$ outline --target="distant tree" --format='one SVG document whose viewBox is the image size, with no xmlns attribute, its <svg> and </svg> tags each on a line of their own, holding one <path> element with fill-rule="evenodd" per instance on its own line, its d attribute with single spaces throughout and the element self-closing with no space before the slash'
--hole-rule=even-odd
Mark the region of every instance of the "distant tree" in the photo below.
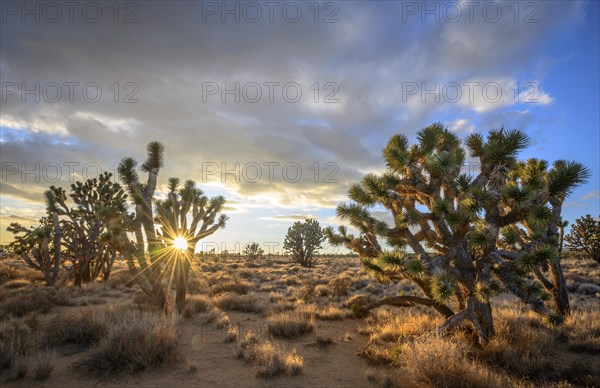
<svg viewBox="0 0 600 388">
<path fill-rule="evenodd" d="M 566 247 L 571 250 L 579 252 L 582 251 L 586 252 L 592 259 L 599 263 L 600 263 L 600 221 L 594 219 L 589 214 L 584 217 L 577 219 L 574 225 L 572 226 L 570 234 L 565 237 Z"/>
<path fill-rule="evenodd" d="M 307 219 L 303 222 L 297 221 L 289 228 L 285 238 L 283 247 L 286 252 L 290 253 L 295 261 L 305 267 L 312 267 L 314 264 L 314 256 L 322 246 L 321 245 L 325 238 L 322 230 L 317 220 L 313 219 Z"/>
<path fill-rule="evenodd" d="M 254 260 L 264 255 L 264 251 L 260 246 L 258 243 L 254 242 L 248 244 L 244 247 L 243 254 L 247 256 L 249 259 Z"/>
</svg>

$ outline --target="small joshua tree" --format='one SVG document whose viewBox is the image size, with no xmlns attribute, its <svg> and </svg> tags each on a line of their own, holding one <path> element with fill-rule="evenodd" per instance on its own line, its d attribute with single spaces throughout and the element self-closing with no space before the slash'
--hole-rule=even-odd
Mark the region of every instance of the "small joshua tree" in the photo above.
<svg viewBox="0 0 600 388">
<path fill-rule="evenodd" d="M 163 247 L 157 254 L 161 257 L 159 261 L 162 267 L 161 272 L 171 274 L 169 286 L 174 277 L 176 289 L 176 306 L 179 313 L 183 312 L 185 305 L 185 299 L 187 292 L 187 280 L 194 254 L 195 247 L 200 240 L 214 233 L 220 228 L 224 228 L 227 217 L 221 213 L 225 200 L 222 196 L 207 198 L 193 180 L 186 181 L 183 187 L 179 187 L 180 182 L 179 178 L 170 178 L 168 198 L 163 201 L 156 201 L 156 207 L 157 213 L 156 220 L 160 227 L 159 236 Z"/>
<path fill-rule="evenodd" d="M 255 260 L 260 257 L 264 255 L 264 251 L 260 246 L 258 243 L 254 242 L 248 244 L 244 247 L 243 254 L 247 256 L 250 260 Z"/>
<path fill-rule="evenodd" d="M 285 251 L 290 253 L 295 261 L 305 267 L 312 267 L 314 264 L 314 256 L 322 246 L 321 245 L 325 238 L 322 230 L 317 220 L 313 219 L 307 219 L 303 222 L 297 221 L 289 228 L 285 238 L 283 247 Z"/>
<path fill-rule="evenodd" d="M 61 232 L 59 225 L 57 213 L 53 212 L 50 217 L 44 217 L 40 219 L 38 226 L 27 228 L 17 223 L 13 223 L 6 229 L 15 235 L 14 240 L 10 246 L 14 253 L 20 255 L 27 264 L 31 267 L 42 272 L 47 285 L 54 286 L 58 280 L 61 261 Z"/>
<path fill-rule="evenodd" d="M 552 323 L 558 323 L 569 310 L 568 295 L 557 251 L 558 243 L 557 229 L 564 200 L 576 186 L 586 181 L 589 171 L 579 163 L 558 160 L 549 170 L 547 162 L 535 159 L 519 163 L 516 158 L 518 151 L 526 147 L 530 140 L 522 131 L 490 130 L 486 140 L 480 133 L 468 136 L 466 143 L 471 155 L 479 159 L 480 171 L 475 178 L 460 172 L 466 154 L 457 136 L 438 123 L 419 131 L 417 144 L 410 146 L 405 135 L 394 135 L 383 150 L 387 171 L 381 176 L 369 174 L 348 190 L 351 202 L 338 205 L 337 215 L 359 231 L 359 236 L 352 235 L 344 225 L 336 231 L 327 227 L 325 233 L 333 245 L 343 245 L 359 254 L 365 268 L 384 282 L 394 279 L 409 279 L 420 289 L 420 294 L 389 297 L 366 306 L 367 310 L 385 304 L 400 306 L 426 305 L 432 307 L 446 319 L 439 329 L 443 332 L 464 322 L 469 322 L 475 327 L 481 343 L 485 343 L 495 334 L 490 297 L 501 290 L 513 293 Z M 391 225 L 374 217 L 372 208 L 389 212 L 393 220 Z M 554 310 L 545 304 L 546 299 L 552 299 Z M 385 250 L 380 239 L 390 247 Z"/>
<path fill-rule="evenodd" d="M 577 219 L 570 232 L 565 238 L 567 248 L 571 250 L 579 252 L 584 251 L 594 260 L 600 264 L 600 221 L 594 219 L 589 214 L 584 217 Z"/>
</svg>

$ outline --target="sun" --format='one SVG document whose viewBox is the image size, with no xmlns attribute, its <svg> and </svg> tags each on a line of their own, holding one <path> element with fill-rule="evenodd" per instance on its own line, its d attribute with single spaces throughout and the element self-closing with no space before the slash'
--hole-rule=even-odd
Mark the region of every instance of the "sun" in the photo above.
<svg viewBox="0 0 600 388">
<path fill-rule="evenodd" d="M 182 251 L 187 249 L 188 247 L 188 243 L 186 239 L 180 236 L 178 237 L 176 237 L 173 242 L 173 246 L 177 249 L 182 250 Z"/>
</svg>

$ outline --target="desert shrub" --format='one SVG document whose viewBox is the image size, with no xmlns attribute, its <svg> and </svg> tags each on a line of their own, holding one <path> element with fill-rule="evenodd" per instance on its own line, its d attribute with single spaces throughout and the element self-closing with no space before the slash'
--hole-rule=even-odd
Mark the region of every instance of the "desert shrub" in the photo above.
<svg viewBox="0 0 600 388">
<path fill-rule="evenodd" d="M 240 334 L 239 327 L 237 326 L 230 326 L 226 332 L 223 339 L 223 342 L 227 343 L 231 342 L 235 342 L 238 338 Z"/>
<path fill-rule="evenodd" d="M 7 296 L 5 300 L 0 303 L 0 319 L 4 318 L 8 316 L 21 317 L 33 312 L 48 312 L 55 305 L 55 301 L 54 297 L 55 293 L 53 289 L 45 287 L 41 287 L 31 286 L 33 287 L 24 288 L 16 290 Z"/>
<path fill-rule="evenodd" d="M 0 333 L 0 371 L 14 367 L 15 363 L 19 363 L 19 358 L 28 354 L 29 349 L 33 348 L 33 339 L 30 330 L 20 325 L 15 325 L 3 329 Z"/>
<path fill-rule="evenodd" d="M 9 378 L 15 380 L 23 379 L 26 375 L 28 370 L 28 365 L 25 357 L 21 356 L 15 356 L 14 360 L 10 366 Z"/>
<path fill-rule="evenodd" d="M 297 354 L 295 349 L 289 351 L 269 341 L 264 342 L 260 342 L 258 336 L 252 332 L 247 332 L 241 339 L 238 345 L 237 352 L 238 358 L 242 358 L 253 365 L 257 376 L 265 378 L 274 377 L 286 373 L 291 376 L 299 375 L 302 371 L 303 365 L 303 358 Z"/>
<path fill-rule="evenodd" d="M 436 317 L 432 317 L 428 314 L 406 314 L 398 315 L 386 310 L 380 310 L 367 319 L 367 327 L 364 333 L 370 335 L 370 342 L 396 342 L 402 339 L 406 339 L 415 337 L 427 332 L 432 331 L 440 324 L 440 319 Z"/>
<path fill-rule="evenodd" d="M 38 381 L 43 381 L 47 379 L 51 374 L 54 368 L 54 361 L 56 354 L 52 351 L 46 351 L 44 352 L 39 352 L 35 358 L 35 363 L 33 371 L 34 375 L 34 379 Z"/>
<path fill-rule="evenodd" d="M 330 305 L 318 313 L 318 315 L 319 319 L 328 320 L 340 320 L 342 319 L 347 315 L 345 311 L 341 309 L 331 305 Z"/>
<path fill-rule="evenodd" d="M 119 320 L 111 325 L 107 334 L 89 354 L 75 364 L 77 368 L 102 378 L 107 378 L 123 372 L 135 372 L 166 364 L 176 359 L 178 349 L 175 319 L 161 314 L 137 311 L 130 311 Z"/>
<path fill-rule="evenodd" d="M 7 282 L 3 285 L 4 288 L 8 290 L 21 288 L 29 286 L 31 284 L 28 280 L 22 279 L 14 279 L 16 280 L 11 280 Z"/>
<path fill-rule="evenodd" d="M 228 292 L 213 297 L 213 302 L 215 306 L 227 311 L 233 311 L 250 312 L 261 313 L 264 311 L 265 307 L 261 300 L 257 296 L 251 295 L 240 295 Z"/>
<path fill-rule="evenodd" d="M 268 333 L 277 338 L 295 339 L 302 335 L 313 331 L 315 325 L 313 317 L 305 313 L 296 311 L 290 312 L 278 313 L 268 317 L 267 320 L 267 327 Z"/>
<path fill-rule="evenodd" d="M 332 280 L 328 283 L 328 287 L 330 288 L 334 295 L 339 296 L 347 295 L 349 288 L 352 283 L 352 282 L 351 278 L 347 277 L 339 277 L 341 278 L 336 278 Z"/>
<path fill-rule="evenodd" d="M 223 311 L 217 308 L 213 308 L 208 312 L 207 317 L 207 322 L 213 322 L 218 328 L 222 328 L 228 325 L 229 323 L 229 318 L 227 314 Z"/>
<path fill-rule="evenodd" d="M 568 341 L 569 348 L 574 351 L 592 353 L 592 354 L 600 352 L 600 312 L 596 309 L 589 309 L 585 310 L 575 310 L 566 320 L 564 324 L 560 329 L 560 336 Z"/>
<path fill-rule="evenodd" d="M 230 292 L 243 295 L 248 293 L 252 289 L 253 285 L 250 282 L 233 280 L 231 281 L 223 282 L 215 285 L 210 289 L 214 295 L 227 292 Z"/>
<path fill-rule="evenodd" d="M 501 365 L 515 375 L 533 377 L 541 377 L 550 363 L 550 355 L 554 347 L 554 335 L 549 329 L 540 326 L 539 322 L 531 312 L 524 312 L 517 308 L 504 307 L 498 309 L 497 316 L 496 335 L 477 355 L 483 361 L 487 361 L 491 366 Z"/>
<path fill-rule="evenodd" d="M 314 293 L 315 291 L 315 294 L 321 297 L 325 297 L 331 295 L 331 291 L 329 287 L 325 285 L 320 285 L 322 284 L 315 286 Z"/>
<path fill-rule="evenodd" d="M 184 310 L 184 316 L 188 318 L 196 314 L 201 313 L 207 312 L 211 305 L 212 305 L 211 301 L 209 297 L 204 295 L 191 295 L 186 298 L 186 306 Z"/>
<path fill-rule="evenodd" d="M 45 329 L 46 343 L 53 346 L 71 343 L 86 347 L 90 346 L 98 342 L 105 337 L 108 331 L 109 323 L 113 320 L 110 313 L 107 310 L 87 309 L 57 315 L 55 318 L 49 321 Z"/>
<path fill-rule="evenodd" d="M 402 345 L 400 350 L 397 354 L 397 362 L 400 367 L 400 375 L 408 379 L 417 386 L 438 387 L 479 387 L 483 386 L 500 387 L 504 385 L 512 385 L 510 380 L 489 370 L 483 365 L 475 362 L 468 357 L 468 345 L 436 335 L 426 335 L 412 342 Z"/>
</svg>

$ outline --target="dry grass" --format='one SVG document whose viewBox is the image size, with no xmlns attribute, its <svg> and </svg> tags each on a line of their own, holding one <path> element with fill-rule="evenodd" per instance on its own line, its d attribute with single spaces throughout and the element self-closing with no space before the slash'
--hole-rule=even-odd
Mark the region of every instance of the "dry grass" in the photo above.
<svg viewBox="0 0 600 388">
<path fill-rule="evenodd" d="M 560 337 L 567 340 L 570 349 L 577 352 L 584 352 L 594 354 L 600 353 L 600 310 L 586 309 L 584 310 L 575 310 L 566 320 L 564 324 L 560 329 Z"/>
<path fill-rule="evenodd" d="M 303 368 L 304 362 L 303 358 L 297 354 L 295 349 L 289 351 L 269 341 L 261 342 L 256 334 L 252 332 L 247 332 L 238 344 L 237 352 L 237 356 L 244 359 L 253 365 L 257 377 L 268 378 L 278 376 L 284 373 L 293 376 L 300 374 Z"/>
<path fill-rule="evenodd" d="M 81 360 L 77 362 L 75 366 L 102 379 L 108 378 L 123 372 L 135 372 L 163 365 L 176 359 L 178 346 L 177 341 L 177 333 L 175 319 L 157 313 L 134 311 L 130 311 L 122 317 L 120 321 L 112 323 L 106 337 L 102 339 L 92 351 Z"/>
<path fill-rule="evenodd" d="M 343 310 L 332 305 L 329 305 L 329 306 L 325 308 L 321 311 L 318 314 L 318 318 L 324 320 L 340 320 L 344 319 L 347 315 L 347 313 Z"/>
<path fill-rule="evenodd" d="M 54 360 L 56 357 L 55 351 L 50 351 L 46 351 L 38 353 L 35 359 L 35 363 L 33 371 L 34 375 L 34 379 L 37 381 L 43 381 L 50 377 L 51 374 L 54 369 Z"/>
<path fill-rule="evenodd" d="M 551 362 L 550 356 L 555 346 L 555 338 L 551 330 L 541 326 L 540 319 L 531 312 L 518 307 L 501 307 L 496 309 L 496 317 L 495 324 L 496 334 L 490 341 L 478 354 L 478 358 L 493 366 L 500 365 L 515 375 L 533 377 L 542 377 Z"/>
<path fill-rule="evenodd" d="M 114 309 L 88 309 L 75 311 L 64 314 L 58 314 L 54 319 L 49 321 L 45 328 L 46 343 L 53 346 L 66 344 L 70 343 L 85 347 L 90 346 L 98 342 L 105 337 L 108 332 L 109 323 L 113 320 L 116 315 Z"/>
<path fill-rule="evenodd" d="M 314 319 L 310 314 L 297 311 L 291 312 L 277 313 L 267 318 L 267 327 L 268 333 L 274 337 L 279 338 L 294 339 L 300 337 L 300 336 L 313 331 L 315 326 Z"/>
<path fill-rule="evenodd" d="M 186 303 L 184 313 L 185 318 L 189 318 L 196 314 L 201 313 L 207 312 L 212 305 L 212 303 L 209 297 L 205 295 L 188 295 L 186 299 Z"/>
<path fill-rule="evenodd" d="M 250 312 L 261 313 L 265 311 L 265 307 L 261 299 L 254 295 L 240 295 L 228 292 L 227 293 L 223 293 L 216 296 L 212 299 L 215 306 L 227 311 L 233 311 Z"/>
<path fill-rule="evenodd" d="M 328 283 L 328 286 L 331 290 L 334 295 L 339 296 L 347 295 L 351 284 L 352 284 L 352 279 L 349 277 L 340 277 L 332 280 Z"/>
<path fill-rule="evenodd" d="M 370 335 L 370 342 L 396 342 L 402 339 L 412 338 L 431 331 L 438 327 L 443 321 L 437 316 L 431 316 L 428 314 L 399 314 L 391 312 L 387 310 L 379 310 L 365 321 L 368 323 L 366 328 L 362 330 L 362 334 Z"/>
<path fill-rule="evenodd" d="M 0 303 L 0 319 L 5 319 L 11 316 L 16 317 L 21 317 L 33 312 L 40 312 L 44 313 L 50 311 L 56 303 L 56 293 L 54 289 L 49 287 L 42 287 L 32 286 L 11 290 L 3 299 Z"/>
<path fill-rule="evenodd" d="M 467 344 L 438 336 L 434 335 L 428 335 L 401 346 L 396 361 L 399 366 L 401 376 L 408 379 L 417 386 L 436 387 L 502 387 L 514 383 L 507 377 L 501 376 L 469 358 L 469 349 Z"/>
</svg>

